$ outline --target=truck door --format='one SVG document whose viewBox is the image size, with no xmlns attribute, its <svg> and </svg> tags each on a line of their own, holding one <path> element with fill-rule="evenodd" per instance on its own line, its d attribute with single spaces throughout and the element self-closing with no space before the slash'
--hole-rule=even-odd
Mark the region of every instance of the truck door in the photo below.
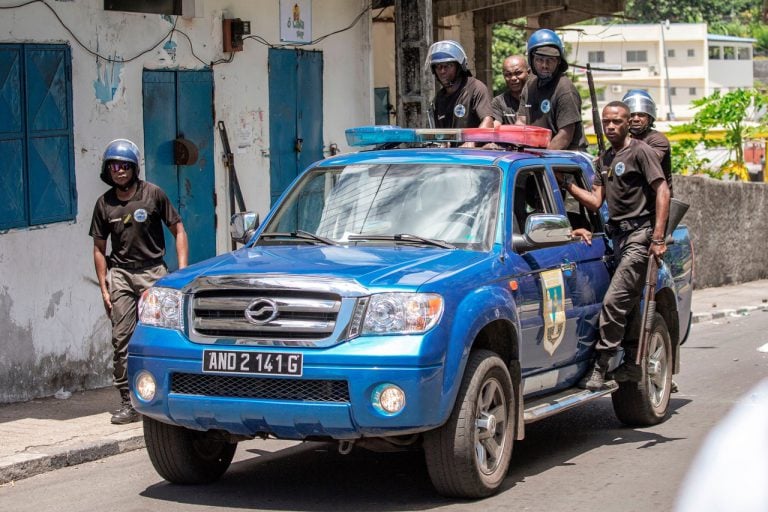
<svg viewBox="0 0 768 512">
<path fill-rule="evenodd" d="M 608 246 L 608 239 L 604 232 L 603 220 L 598 213 L 590 212 L 569 194 L 558 187 L 556 179 L 553 183 L 556 188 L 555 199 L 561 209 L 565 211 L 573 228 L 585 228 L 593 233 L 592 244 L 580 243 L 572 243 L 570 248 L 576 268 L 570 277 L 570 288 L 572 292 L 573 316 L 578 319 L 577 332 L 580 347 L 589 347 L 589 340 L 598 339 L 598 320 L 603 298 L 611 278 L 612 248 Z M 553 173 L 563 173 L 571 175 L 578 186 L 587 190 L 591 188 L 591 177 L 586 176 L 584 169 L 575 165 L 554 165 L 552 169 Z"/>
<path fill-rule="evenodd" d="M 521 363 L 526 377 L 538 374 L 547 375 L 540 383 L 535 379 L 526 379 L 525 393 L 550 388 L 569 377 L 567 367 L 572 367 L 571 372 L 574 376 L 578 371 L 573 366 L 586 355 L 584 317 L 589 308 L 582 307 L 584 302 L 595 303 L 595 295 L 590 296 L 589 282 L 584 281 L 578 259 L 581 255 L 580 240 L 558 246 L 531 250 L 521 253 L 523 271 L 518 278 L 518 311 L 522 329 Z M 532 214 L 563 214 L 562 202 L 556 199 L 553 185 L 554 177 L 545 166 L 520 169 L 517 174 L 512 195 L 513 207 L 513 233 L 520 234 L 524 232 L 527 219 Z M 537 389 L 529 389 L 529 382 L 533 382 Z M 566 373 L 550 372 L 560 368 Z"/>
</svg>

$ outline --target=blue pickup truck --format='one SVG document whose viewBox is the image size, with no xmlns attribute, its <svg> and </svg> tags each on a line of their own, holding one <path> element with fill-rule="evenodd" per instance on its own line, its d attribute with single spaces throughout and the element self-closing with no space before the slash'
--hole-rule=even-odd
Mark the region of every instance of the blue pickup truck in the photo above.
<svg viewBox="0 0 768 512">
<path fill-rule="evenodd" d="M 174 483 L 205 483 L 219 479 L 231 463 L 238 441 L 257 437 L 338 442 L 342 454 L 354 448 L 422 449 L 434 487 L 445 496 L 476 498 L 494 494 L 507 474 L 514 441 L 522 439 L 528 424 L 610 394 L 618 419 L 630 426 L 651 426 L 667 418 L 673 374 L 679 370 L 679 348 L 689 332 L 693 268 L 690 241 L 686 228 L 680 227 L 659 271 L 649 348 L 639 382 L 610 382 L 598 392 L 583 390 L 577 385 L 591 367 L 602 300 L 610 280 L 613 262 L 611 243 L 604 234 L 605 211 L 589 212 L 559 188 L 555 173 L 569 174 L 584 188 L 594 178 L 590 160 L 580 153 L 544 150 L 550 134 L 532 127 L 479 130 L 415 130 L 392 127 L 364 127 L 347 131 L 349 144 L 376 148 L 335 156 L 315 163 L 300 176 L 261 223 L 248 213 L 234 215 L 230 231 L 244 247 L 166 276 L 142 296 L 139 324 L 129 345 L 128 368 L 133 404 L 143 416 L 146 448 L 160 476 Z M 594 233 L 590 245 L 571 232 L 582 227 Z M 459 147 L 471 142 L 484 148 Z"/>
</svg>

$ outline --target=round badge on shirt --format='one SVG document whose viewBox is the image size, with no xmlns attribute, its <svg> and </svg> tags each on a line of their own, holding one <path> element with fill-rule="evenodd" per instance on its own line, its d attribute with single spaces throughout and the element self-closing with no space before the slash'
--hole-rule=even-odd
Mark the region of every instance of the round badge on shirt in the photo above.
<svg viewBox="0 0 768 512">
<path fill-rule="evenodd" d="M 453 112 L 455 117 L 462 118 L 466 115 L 466 109 L 464 105 L 462 104 L 457 104 L 454 108 Z"/>
<path fill-rule="evenodd" d="M 625 170 L 625 166 L 624 162 L 619 162 L 615 167 L 615 172 L 617 176 L 622 176 Z"/>
<path fill-rule="evenodd" d="M 545 99 L 540 103 L 540 108 L 543 113 L 548 113 L 551 109 L 551 104 L 550 100 L 546 99 Z"/>
<path fill-rule="evenodd" d="M 142 208 L 140 208 L 135 211 L 133 215 L 134 219 L 138 222 L 141 223 L 146 221 L 148 217 L 148 214 L 146 210 Z"/>
</svg>

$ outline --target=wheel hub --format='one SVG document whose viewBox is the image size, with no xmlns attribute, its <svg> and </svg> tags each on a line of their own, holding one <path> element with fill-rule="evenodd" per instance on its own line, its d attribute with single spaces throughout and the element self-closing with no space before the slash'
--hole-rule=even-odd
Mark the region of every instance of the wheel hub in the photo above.
<svg viewBox="0 0 768 512">
<path fill-rule="evenodd" d="M 477 421 L 477 425 L 479 429 L 484 430 L 490 432 L 494 432 L 496 429 L 497 422 L 496 418 L 493 414 L 489 414 L 485 412 L 481 412 L 481 417 Z"/>
</svg>

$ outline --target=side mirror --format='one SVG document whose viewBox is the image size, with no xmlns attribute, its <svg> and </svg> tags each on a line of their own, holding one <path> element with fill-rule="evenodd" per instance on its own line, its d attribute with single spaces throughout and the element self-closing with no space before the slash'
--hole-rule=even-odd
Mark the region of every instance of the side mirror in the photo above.
<svg viewBox="0 0 768 512">
<path fill-rule="evenodd" d="M 241 212 L 233 215 L 230 221 L 230 235 L 233 241 L 245 244 L 251 237 L 259 224 L 259 215 L 254 212 Z"/>
<path fill-rule="evenodd" d="M 562 215 L 546 214 L 533 214 L 526 220 L 525 231 L 524 235 L 515 235 L 513 238 L 513 246 L 518 252 L 564 244 L 572 241 L 572 227 L 567 217 Z"/>
</svg>

